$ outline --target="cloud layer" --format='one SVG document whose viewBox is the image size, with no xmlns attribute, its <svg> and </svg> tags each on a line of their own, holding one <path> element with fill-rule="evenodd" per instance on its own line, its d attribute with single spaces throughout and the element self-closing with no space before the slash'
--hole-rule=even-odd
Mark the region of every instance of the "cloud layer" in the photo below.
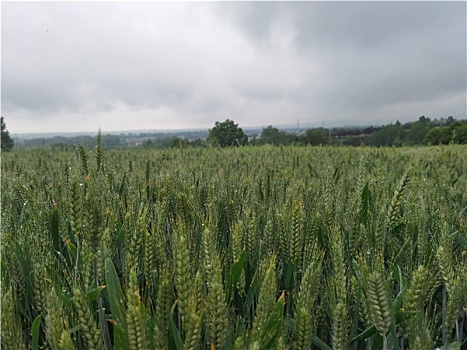
<svg viewBox="0 0 467 350">
<path fill-rule="evenodd" d="M 293 123 L 299 118 L 302 123 L 336 120 L 376 122 L 415 119 L 419 116 L 466 118 L 466 2 L 218 2 L 214 3 L 168 2 L 83 2 L 7 2 L 2 5 L 2 113 L 11 132 L 94 131 L 100 126 L 103 131 L 181 128 L 209 128 L 218 120 L 232 119 L 244 126 L 261 126 Z"/>
</svg>

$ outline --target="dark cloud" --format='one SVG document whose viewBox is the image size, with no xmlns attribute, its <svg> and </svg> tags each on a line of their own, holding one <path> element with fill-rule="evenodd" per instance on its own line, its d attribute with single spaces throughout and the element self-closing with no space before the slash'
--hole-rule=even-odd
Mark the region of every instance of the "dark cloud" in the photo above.
<svg viewBox="0 0 467 350">
<path fill-rule="evenodd" d="M 300 53 L 311 61 L 323 66 L 326 71 L 326 81 L 322 81 L 320 95 L 330 101 L 334 101 L 336 95 L 347 105 L 365 110 L 388 104 L 432 99 L 452 92 L 465 91 L 466 79 L 465 65 L 466 19 L 465 3 L 459 2 L 446 7 L 446 3 L 418 2 L 302 2 L 289 6 L 285 3 L 260 3 L 238 4 L 229 4 L 228 18 L 242 29 L 246 37 L 266 45 L 270 43 L 274 24 L 284 20 L 294 34 L 294 44 Z M 219 4 L 220 12 L 225 9 L 223 4 Z"/>
<path fill-rule="evenodd" d="M 78 2 L 7 2 L 2 5 L 2 112 L 11 128 L 20 132 L 29 128 L 28 121 L 42 121 L 42 130 L 69 127 L 93 130 L 97 125 L 110 129 L 173 127 L 211 127 L 216 120 L 230 118 L 247 125 L 262 125 L 288 123 L 298 117 L 304 122 L 315 122 L 328 118 L 343 119 L 392 120 L 395 116 L 414 119 L 423 114 L 433 117 L 454 116 L 465 119 L 466 65 L 466 2 L 219 2 L 215 3 L 123 2 L 84 3 Z"/>
</svg>

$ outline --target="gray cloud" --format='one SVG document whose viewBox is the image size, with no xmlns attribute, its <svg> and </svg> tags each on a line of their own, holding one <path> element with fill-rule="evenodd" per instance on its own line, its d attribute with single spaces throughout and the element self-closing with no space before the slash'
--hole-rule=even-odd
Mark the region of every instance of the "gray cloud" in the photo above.
<svg viewBox="0 0 467 350">
<path fill-rule="evenodd" d="M 211 127 L 215 121 L 230 118 L 246 126 L 290 123 L 299 118 L 304 122 L 314 122 L 328 119 L 401 120 L 415 119 L 422 114 L 432 117 L 466 117 L 466 4 L 462 2 L 263 2 L 174 3 L 164 2 L 69 3 L 45 2 L 21 3 L 7 2 L 2 6 L 2 111 L 12 132 L 75 130 L 95 130 L 100 126 L 105 130 L 160 128 Z"/>
</svg>

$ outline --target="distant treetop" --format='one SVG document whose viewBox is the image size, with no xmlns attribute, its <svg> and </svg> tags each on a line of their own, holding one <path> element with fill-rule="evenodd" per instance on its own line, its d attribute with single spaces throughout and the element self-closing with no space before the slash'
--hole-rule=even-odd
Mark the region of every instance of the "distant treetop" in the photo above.
<svg viewBox="0 0 467 350">
<path fill-rule="evenodd" d="M 215 126 L 209 130 L 208 142 L 216 146 L 224 147 L 244 145 L 248 142 L 248 138 L 241 128 L 231 120 L 228 119 L 223 122 L 216 121 Z"/>
<path fill-rule="evenodd" d="M 1 118 L 1 150 L 4 151 L 10 151 L 14 146 L 14 141 L 10 136 L 8 130 L 6 129 L 6 125 L 4 121 L 4 117 L 2 115 Z"/>
</svg>

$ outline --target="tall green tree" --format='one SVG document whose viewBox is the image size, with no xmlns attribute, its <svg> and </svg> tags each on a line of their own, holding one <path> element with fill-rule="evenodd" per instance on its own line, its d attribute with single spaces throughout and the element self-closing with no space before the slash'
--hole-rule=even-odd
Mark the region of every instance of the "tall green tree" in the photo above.
<svg viewBox="0 0 467 350">
<path fill-rule="evenodd" d="M 244 145 L 248 143 L 248 137 L 238 125 L 233 121 L 228 119 L 223 122 L 216 122 L 214 127 L 209 130 L 208 138 L 208 142 L 216 146 L 224 147 Z"/>
<path fill-rule="evenodd" d="M 13 148 L 14 144 L 14 140 L 10 137 L 8 130 L 6 129 L 6 125 L 4 121 L 4 117 L 2 115 L 1 117 L 1 150 L 4 151 L 9 151 Z"/>
<path fill-rule="evenodd" d="M 327 144 L 329 140 L 329 138 L 322 129 L 307 129 L 304 134 L 300 135 L 300 141 L 302 144 L 315 146 Z"/>
</svg>

